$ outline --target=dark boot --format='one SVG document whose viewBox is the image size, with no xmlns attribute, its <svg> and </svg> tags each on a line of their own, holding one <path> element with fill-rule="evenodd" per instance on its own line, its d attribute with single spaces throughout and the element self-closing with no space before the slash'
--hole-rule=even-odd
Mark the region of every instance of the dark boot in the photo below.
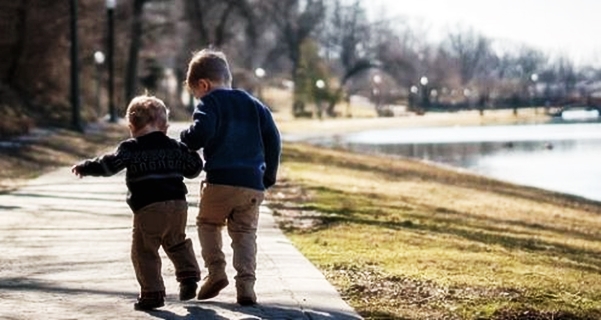
<svg viewBox="0 0 601 320">
<path fill-rule="evenodd" d="M 142 292 L 136 303 L 134 305 L 134 310 L 152 310 L 156 308 L 163 307 L 164 303 L 165 291 L 157 291 L 155 292 Z"/>
<path fill-rule="evenodd" d="M 191 299 L 195 297 L 196 295 L 196 291 L 198 287 L 197 282 L 195 279 L 185 279 L 180 283 L 179 300 L 182 301 L 186 301 Z"/>
</svg>

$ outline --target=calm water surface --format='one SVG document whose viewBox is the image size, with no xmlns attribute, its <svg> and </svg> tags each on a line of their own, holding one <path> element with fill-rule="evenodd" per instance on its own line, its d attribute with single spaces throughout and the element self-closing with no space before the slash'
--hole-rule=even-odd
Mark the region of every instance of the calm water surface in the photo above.
<svg viewBox="0 0 601 320">
<path fill-rule="evenodd" d="M 474 172 L 499 179 L 516 183 L 580 196 L 601 202 L 601 123 L 565 123 L 556 124 L 456 127 L 415 128 L 376 130 L 328 138 L 315 143 L 340 146 L 360 152 L 407 156 L 436 162 L 467 169 Z"/>
</svg>

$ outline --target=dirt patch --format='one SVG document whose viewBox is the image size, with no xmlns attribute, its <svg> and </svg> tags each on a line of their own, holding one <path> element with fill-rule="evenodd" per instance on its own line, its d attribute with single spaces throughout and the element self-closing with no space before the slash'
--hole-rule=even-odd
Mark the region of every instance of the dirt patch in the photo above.
<svg viewBox="0 0 601 320">
<path fill-rule="evenodd" d="M 268 192 L 269 207 L 273 212 L 274 219 L 282 230 L 300 232 L 313 230 L 322 226 L 324 222 L 322 213 L 314 210 L 305 210 L 302 205 L 309 199 L 309 195 L 302 187 L 295 185 L 282 176 L 274 187 Z"/>
</svg>

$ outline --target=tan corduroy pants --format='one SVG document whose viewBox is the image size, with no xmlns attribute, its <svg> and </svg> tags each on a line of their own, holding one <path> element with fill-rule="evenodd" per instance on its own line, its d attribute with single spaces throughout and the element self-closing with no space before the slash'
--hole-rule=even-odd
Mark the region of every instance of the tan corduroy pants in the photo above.
<svg viewBox="0 0 601 320">
<path fill-rule="evenodd" d="M 183 200 L 174 200 L 150 204 L 134 213 L 133 222 L 133 238 L 131 252 L 131 257 L 138 282 L 141 288 L 141 292 L 153 292 L 165 290 L 163 279 L 161 275 L 161 260 L 158 250 L 162 246 L 165 252 L 174 265 L 176 278 L 180 282 L 186 279 L 193 279 L 197 281 L 200 279 L 200 270 L 193 249 L 192 241 L 186 238 L 185 230 L 187 222 L 187 203 Z"/>
<path fill-rule="evenodd" d="M 209 271 L 209 277 L 213 273 L 223 274 L 226 262 L 222 247 L 221 229 L 227 225 L 227 230 L 232 242 L 233 256 L 233 265 L 237 273 L 235 278 L 237 282 L 255 282 L 256 256 L 257 251 L 256 242 L 256 233 L 258 225 L 259 207 L 264 198 L 264 192 L 248 188 L 202 183 L 201 186 L 201 196 L 199 214 L 197 218 L 197 223 L 202 256 L 205 264 Z"/>
</svg>

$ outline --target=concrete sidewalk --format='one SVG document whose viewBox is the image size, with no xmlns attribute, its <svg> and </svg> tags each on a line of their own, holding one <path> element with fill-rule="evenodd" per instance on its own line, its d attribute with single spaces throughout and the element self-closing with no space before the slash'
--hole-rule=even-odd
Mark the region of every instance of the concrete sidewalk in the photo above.
<svg viewBox="0 0 601 320">
<path fill-rule="evenodd" d="M 91 178 L 77 179 L 68 168 L 62 168 L 34 180 L 16 192 L 0 195 L 0 240 L 2 248 L 0 262 L 0 319 L 251 319 L 360 319 L 356 312 L 344 302 L 336 291 L 316 268 L 298 252 L 276 226 L 269 210 L 264 207 L 261 214 L 258 238 L 258 262 L 256 291 L 259 305 L 251 307 L 242 307 L 236 304 L 233 282 L 215 299 L 205 301 L 191 300 L 183 303 L 177 300 L 178 288 L 172 264 L 163 253 L 163 274 L 167 291 L 166 306 L 154 312 L 133 311 L 133 305 L 138 293 L 138 287 L 130 261 L 131 213 L 125 202 L 124 174 L 109 178 Z M 193 240 L 195 251 L 201 265 L 200 250 L 194 222 L 197 210 L 199 179 L 188 181 L 190 207 L 187 234 Z M 232 281 L 235 274 L 231 265 L 231 253 L 228 236 L 224 233 L 224 241 L 228 262 L 228 274 Z M 203 269 L 203 278 L 208 273 Z"/>
</svg>

